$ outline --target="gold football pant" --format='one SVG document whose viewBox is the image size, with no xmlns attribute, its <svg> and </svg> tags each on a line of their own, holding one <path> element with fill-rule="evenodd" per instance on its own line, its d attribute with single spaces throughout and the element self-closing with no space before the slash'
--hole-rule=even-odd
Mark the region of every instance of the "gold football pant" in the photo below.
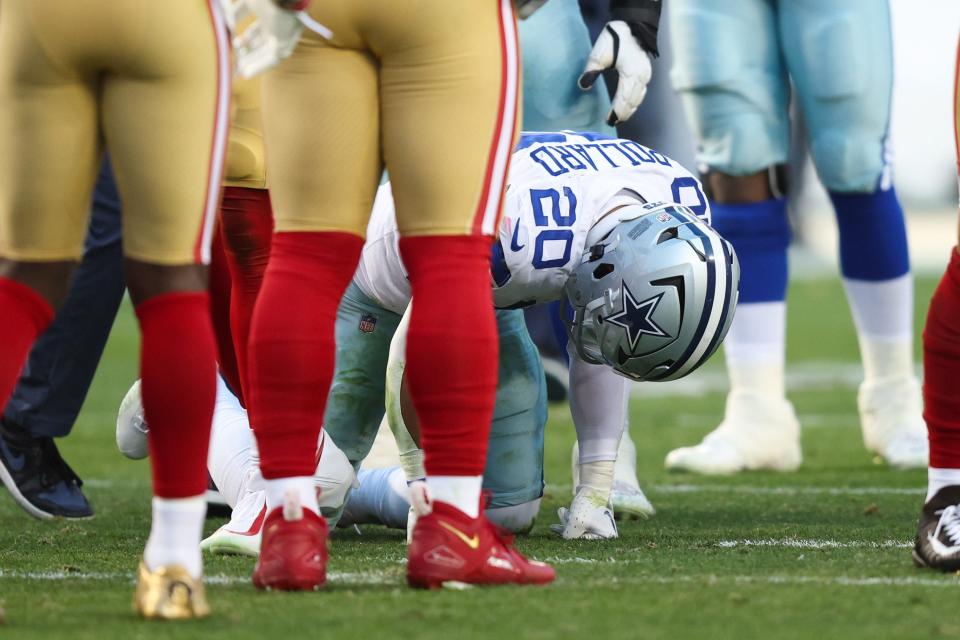
<svg viewBox="0 0 960 640">
<path fill-rule="evenodd" d="M 311 5 L 310 15 L 334 32 L 331 41 L 307 32 L 292 55 L 264 77 L 262 94 L 267 163 L 277 231 L 344 231 L 363 236 L 384 164 L 391 178 L 400 232 L 405 235 L 493 235 L 518 122 L 518 52 L 512 0 L 324 0 Z"/>
<path fill-rule="evenodd" d="M 81 255 L 92 189 L 104 146 L 109 150 L 124 210 L 124 254 L 140 261 L 168 266 L 208 262 L 212 225 L 218 202 L 228 120 L 230 85 L 229 43 L 221 19 L 207 0 L 156 1 L 152 0 L 1 0 L 0 5 L 0 256 L 23 261 L 52 261 L 76 259 Z"/>
</svg>

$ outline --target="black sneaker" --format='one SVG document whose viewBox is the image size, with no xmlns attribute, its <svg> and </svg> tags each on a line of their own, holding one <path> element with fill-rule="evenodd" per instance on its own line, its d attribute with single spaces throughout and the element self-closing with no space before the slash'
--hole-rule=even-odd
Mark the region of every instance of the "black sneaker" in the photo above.
<svg viewBox="0 0 960 640">
<path fill-rule="evenodd" d="M 915 543 L 912 555 L 915 565 L 950 572 L 960 570 L 960 486 L 948 486 L 941 489 L 924 505 L 919 519 Z"/>
<path fill-rule="evenodd" d="M 0 478 L 18 504 L 31 515 L 40 519 L 50 519 L 56 517 L 75 519 L 91 518 L 94 514 L 93 509 L 81 491 L 82 481 L 62 458 L 52 438 L 34 438 L 0 419 Z"/>
</svg>

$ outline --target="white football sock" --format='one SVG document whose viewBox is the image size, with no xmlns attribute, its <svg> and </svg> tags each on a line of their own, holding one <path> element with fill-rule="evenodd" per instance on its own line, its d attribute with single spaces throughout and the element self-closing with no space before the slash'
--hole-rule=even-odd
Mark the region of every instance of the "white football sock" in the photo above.
<svg viewBox="0 0 960 640">
<path fill-rule="evenodd" d="M 285 497 L 290 490 L 298 495 L 300 506 L 312 511 L 316 514 L 320 514 L 315 483 L 313 476 L 296 476 L 266 480 L 266 495 L 268 512 L 276 508 L 285 506 Z"/>
<path fill-rule="evenodd" d="M 742 390 L 781 398 L 785 397 L 785 342 L 786 302 L 764 302 L 739 305 L 724 344 L 727 368 L 732 391 Z"/>
<path fill-rule="evenodd" d="M 866 381 L 883 379 L 913 377 L 915 373 L 913 367 L 913 348 L 912 339 L 895 341 L 877 340 L 861 335 L 859 339 L 859 345 L 864 371 L 864 376 Z"/>
<path fill-rule="evenodd" d="M 615 462 L 611 460 L 606 461 L 598 461 L 583 463 L 579 464 L 579 481 L 578 490 L 583 487 L 589 488 L 601 498 L 609 502 L 610 493 L 613 485 Z"/>
<path fill-rule="evenodd" d="M 151 529 L 144 553 L 144 561 L 149 570 L 155 570 L 160 567 L 174 564 L 183 566 L 192 577 L 199 578 L 202 574 L 202 562 L 199 544 L 201 539 L 206 509 L 205 497 L 201 496 L 179 499 L 167 499 L 154 497 L 152 501 L 152 516 Z"/>
<path fill-rule="evenodd" d="M 253 433 L 250 429 L 247 413 L 218 375 L 217 392 L 213 418 L 207 466 L 211 477 L 228 504 L 233 508 L 248 488 L 252 475 L 257 474 L 258 466 L 255 454 Z"/>
<path fill-rule="evenodd" d="M 843 278 L 843 282 L 858 336 L 866 380 L 913 376 L 912 327 L 913 313 L 913 275 L 908 273 L 897 278 L 883 281 L 866 281 Z"/>
<path fill-rule="evenodd" d="M 956 486 L 960 485 L 960 469 L 946 469 L 929 467 L 928 470 L 928 491 L 925 500 L 927 502 L 941 489 L 948 486 Z"/>
<path fill-rule="evenodd" d="M 431 476 L 427 475 L 426 482 L 429 495 L 432 501 L 440 501 L 451 505 L 466 514 L 471 518 L 477 518 L 479 514 L 482 485 L 482 475 L 474 476 Z"/>
</svg>

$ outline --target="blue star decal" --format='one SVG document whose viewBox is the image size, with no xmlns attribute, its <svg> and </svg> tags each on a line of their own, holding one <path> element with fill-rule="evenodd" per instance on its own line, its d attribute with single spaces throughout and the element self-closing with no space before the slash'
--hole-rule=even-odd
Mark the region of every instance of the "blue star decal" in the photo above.
<svg viewBox="0 0 960 640">
<path fill-rule="evenodd" d="M 661 337 L 668 337 L 668 334 L 653 321 L 652 317 L 664 293 L 662 293 L 638 303 L 624 282 L 622 282 L 622 288 L 623 310 L 607 317 L 606 321 L 625 328 L 631 348 L 634 351 L 641 336 L 645 334 Z"/>
</svg>

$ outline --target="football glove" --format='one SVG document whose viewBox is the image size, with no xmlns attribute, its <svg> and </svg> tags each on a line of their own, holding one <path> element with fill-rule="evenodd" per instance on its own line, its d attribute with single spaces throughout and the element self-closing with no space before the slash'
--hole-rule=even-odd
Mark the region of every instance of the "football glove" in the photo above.
<svg viewBox="0 0 960 640">
<path fill-rule="evenodd" d="M 245 78 L 251 78 L 267 70 L 291 55 L 298 43 L 305 26 L 325 38 L 332 38 L 332 32 L 313 20 L 302 10 L 309 4 L 309 0 L 219 0 L 227 24 L 234 36 L 233 43 L 236 55 L 236 74 Z M 254 21 L 238 33 L 237 26 L 247 16 L 252 16 Z"/>
<path fill-rule="evenodd" d="M 611 68 L 616 68 L 619 78 L 611 109 L 606 122 L 611 126 L 629 119 L 644 99 L 652 74 L 650 56 L 637 40 L 626 22 L 618 20 L 607 23 L 593 47 L 584 70 L 578 81 L 580 88 L 584 90 L 590 89 L 604 70 Z"/>
</svg>

